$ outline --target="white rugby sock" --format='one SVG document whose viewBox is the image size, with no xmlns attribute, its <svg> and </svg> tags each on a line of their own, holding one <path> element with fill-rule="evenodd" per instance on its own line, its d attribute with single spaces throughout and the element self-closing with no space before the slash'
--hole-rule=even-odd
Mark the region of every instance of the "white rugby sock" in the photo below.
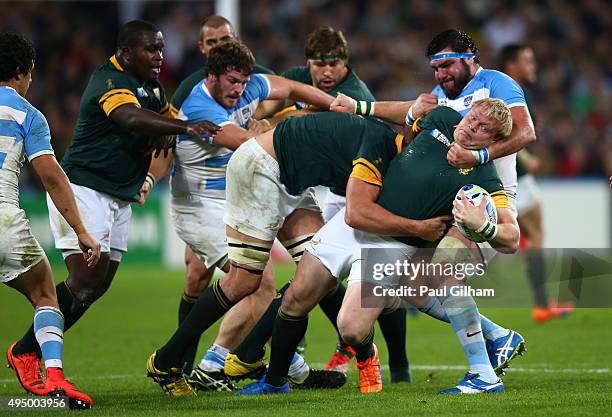
<svg viewBox="0 0 612 417">
<path fill-rule="evenodd" d="M 308 377 L 310 370 L 309 366 L 305 361 L 299 354 L 295 353 L 288 371 L 288 378 L 293 382 L 299 384 L 303 383 L 306 378 Z"/>
<path fill-rule="evenodd" d="M 223 371 L 226 357 L 230 350 L 226 348 L 217 344 L 213 344 L 202 358 L 199 366 L 202 370 L 212 372 L 216 372 Z"/>
</svg>

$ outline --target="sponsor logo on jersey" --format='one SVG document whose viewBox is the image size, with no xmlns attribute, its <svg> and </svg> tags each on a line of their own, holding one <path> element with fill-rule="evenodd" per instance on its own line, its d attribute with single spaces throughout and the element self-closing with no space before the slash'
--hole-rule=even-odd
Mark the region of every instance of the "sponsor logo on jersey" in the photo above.
<svg viewBox="0 0 612 417">
<path fill-rule="evenodd" d="M 138 88 L 137 89 L 137 97 L 141 98 L 146 97 L 148 97 L 148 95 L 144 88 L 140 87 Z"/>
<path fill-rule="evenodd" d="M 252 113 L 251 110 L 248 106 L 241 109 L 241 111 L 242 115 L 245 120 L 247 120 L 251 117 Z"/>
<path fill-rule="evenodd" d="M 462 169 L 461 168 L 459 169 L 458 170 L 461 175 L 469 175 L 470 172 L 474 170 L 473 166 L 472 168 Z"/>
<path fill-rule="evenodd" d="M 470 95 L 464 97 L 464 106 L 466 107 L 470 107 L 472 103 L 473 97 L 474 96 Z"/>
<path fill-rule="evenodd" d="M 451 143 L 447 137 L 437 129 L 433 129 L 430 133 L 431 136 L 448 147 L 450 147 Z"/>
<path fill-rule="evenodd" d="M 110 78 L 106 80 L 107 89 L 111 90 L 115 88 L 113 83 L 112 78 L 111 80 Z"/>
</svg>

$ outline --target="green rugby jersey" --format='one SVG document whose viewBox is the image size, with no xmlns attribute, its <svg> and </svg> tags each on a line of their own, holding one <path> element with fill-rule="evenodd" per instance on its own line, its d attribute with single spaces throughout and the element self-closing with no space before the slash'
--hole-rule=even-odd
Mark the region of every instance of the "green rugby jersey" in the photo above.
<svg viewBox="0 0 612 417">
<path fill-rule="evenodd" d="M 274 131 L 273 143 L 280 169 L 280 178 L 290 194 L 298 195 L 308 187 L 319 185 L 330 187 L 335 194 L 344 195 L 349 177 L 355 177 L 366 182 L 382 186 L 382 179 L 392 158 L 399 153 L 403 139 L 403 135 L 397 135 L 392 129 L 382 122 L 372 118 L 367 118 L 345 113 L 322 112 L 300 117 L 289 118 L 279 124 Z"/>
<path fill-rule="evenodd" d="M 195 85 L 199 83 L 206 75 L 204 68 L 204 67 L 194 72 L 186 78 L 180 83 L 171 99 L 170 107 L 173 116 L 176 117 L 184 101 L 188 97 Z M 257 64 L 255 66 L 254 73 L 275 75 L 273 70 Z"/>
<path fill-rule="evenodd" d="M 375 98 L 366 85 L 356 74 L 351 68 L 347 66 L 347 73 L 345 77 L 334 89 L 329 92 L 330 95 L 335 96 L 340 92 L 356 100 L 371 101 L 375 101 Z M 309 69 L 305 66 L 300 66 L 296 67 L 292 67 L 281 74 L 285 78 L 311 85 L 313 84 Z"/>
<path fill-rule="evenodd" d="M 114 55 L 94 71 L 82 96 L 79 114 L 71 142 L 62 160 L 61 164 L 71 183 L 81 185 L 108 194 L 126 201 L 138 201 L 139 192 L 149 167 L 151 156 L 146 150 L 151 142 L 148 136 L 123 128 L 112 122 L 108 116 L 116 108 L 129 103 L 162 114 L 170 114 L 163 87 L 159 81 L 141 81 L 121 67 Z"/>
<path fill-rule="evenodd" d="M 421 220 L 441 215 L 449 215 L 452 211 L 452 203 L 457 192 L 463 186 L 469 184 L 477 184 L 490 193 L 498 208 L 508 208 L 508 201 L 502 183 L 492 162 L 469 169 L 458 169 L 448 164 L 447 159 L 448 148 L 454 140 L 453 131 L 462 118 L 459 113 L 448 107 L 437 107 L 424 118 L 417 121 L 417 129 L 421 129 L 412 142 L 391 162 L 384 179 L 383 186 L 377 202 L 386 209 L 393 213 L 410 219 Z M 401 242 L 415 246 L 423 245 L 424 241 L 416 237 L 395 237 Z"/>
</svg>

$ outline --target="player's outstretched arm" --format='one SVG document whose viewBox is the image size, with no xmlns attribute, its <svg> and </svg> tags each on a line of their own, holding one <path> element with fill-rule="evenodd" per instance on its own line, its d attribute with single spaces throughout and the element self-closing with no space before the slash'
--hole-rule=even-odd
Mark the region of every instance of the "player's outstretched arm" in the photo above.
<svg viewBox="0 0 612 417">
<path fill-rule="evenodd" d="M 278 76 L 272 75 L 265 75 L 268 79 L 270 83 L 270 91 L 268 99 L 272 100 L 289 99 L 310 104 L 322 110 L 328 110 L 334 98 L 322 91 L 312 86 Z"/>
<path fill-rule="evenodd" d="M 218 133 L 213 139 L 213 144 L 233 150 L 235 150 L 243 143 L 249 139 L 254 137 L 261 133 L 257 130 L 243 129 L 243 128 L 233 123 L 230 123 L 223 125 L 223 130 Z"/>
<path fill-rule="evenodd" d="M 418 118 L 423 116 L 437 106 L 437 95 L 431 94 L 421 94 L 416 100 L 408 101 L 379 101 L 373 102 L 357 101 L 339 92 L 330 107 L 330 111 L 339 112 L 345 112 L 355 114 L 378 117 L 388 122 L 401 126 L 407 124 L 411 125 Z"/>
<path fill-rule="evenodd" d="M 487 198 L 483 198 L 481 202 L 478 206 L 473 206 L 462 191 L 461 202 L 455 200 L 453 203 L 453 215 L 456 221 L 461 223 L 471 230 L 477 231 L 494 228 L 493 236 L 489 241 L 494 248 L 500 252 L 510 254 L 514 253 L 518 250 L 519 238 L 519 226 L 511 210 L 507 208 L 497 208 L 498 220 L 496 225 L 491 224 L 486 215 L 486 210 Z"/>
<path fill-rule="evenodd" d="M 451 220 L 452 216 L 441 216 L 426 220 L 418 221 L 395 215 L 376 203 L 380 190 L 379 186 L 351 177 L 347 185 L 345 222 L 351 227 L 379 235 L 398 236 L 416 236 L 429 241 L 435 241 L 442 237 L 447 228 L 447 222 Z"/>
<path fill-rule="evenodd" d="M 206 135 L 213 136 L 222 128 L 208 121 L 202 121 L 194 123 L 189 123 L 181 120 L 163 116 L 153 111 L 141 108 L 133 104 L 129 103 L 118 107 L 110 113 L 109 118 L 118 125 L 127 129 L 134 130 L 146 135 L 157 136 L 163 136 L 181 134 L 197 137 Z"/>
<path fill-rule="evenodd" d="M 59 212 L 76 233 L 81 250 L 83 251 L 84 257 L 89 267 L 94 267 L 98 262 L 100 258 L 100 243 L 93 238 L 87 231 L 81 219 L 68 178 L 53 155 L 45 154 L 34 158 L 31 162 L 34 169 L 41 180 L 45 189 L 48 193 Z"/>
</svg>

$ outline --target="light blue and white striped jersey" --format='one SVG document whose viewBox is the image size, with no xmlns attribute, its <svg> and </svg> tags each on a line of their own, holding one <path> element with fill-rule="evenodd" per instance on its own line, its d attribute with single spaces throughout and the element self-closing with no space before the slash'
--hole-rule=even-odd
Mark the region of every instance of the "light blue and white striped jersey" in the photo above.
<svg viewBox="0 0 612 417">
<path fill-rule="evenodd" d="M 50 143 L 50 132 L 48 124 L 43 114 L 12 88 L 0 85 L 0 204 L 19 205 L 19 192 L 18 177 L 25 158 L 30 161 L 41 155 L 54 153 Z"/>
<path fill-rule="evenodd" d="M 488 70 L 480 67 L 472 79 L 463 89 L 457 98 L 453 99 L 448 98 L 441 87 L 438 85 L 433 89 L 432 93 L 438 95 L 438 104 L 442 106 L 448 106 L 459 112 L 463 116 L 468 112 L 474 102 L 486 98 L 497 98 L 503 100 L 510 108 L 518 106 L 527 106 L 522 88 L 509 76 L 501 72 L 494 70 Z M 494 160 L 495 165 L 504 187 L 510 198 L 516 197 L 517 187 L 516 160 L 516 154 L 512 154 L 507 156 Z"/>
<path fill-rule="evenodd" d="M 214 144 L 214 140 L 192 138 L 185 135 L 180 135 L 176 146 L 174 160 L 175 167 L 171 179 L 171 185 L 173 196 L 179 196 L 190 193 L 215 198 L 225 199 L 226 177 L 226 167 L 233 152 L 229 149 Z M 229 109 L 224 107 L 213 98 L 207 88 L 204 80 L 197 84 L 183 103 L 177 118 L 191 122 L 207 120 L 221 126 L 233 123 L 246 129 L 248 121 L 254 114 L 259 102 L 268 98 L 270 91 L 270 84 L 268 78 L 261 74 L 252 74 L 237 104 Z"/>
</svg>

